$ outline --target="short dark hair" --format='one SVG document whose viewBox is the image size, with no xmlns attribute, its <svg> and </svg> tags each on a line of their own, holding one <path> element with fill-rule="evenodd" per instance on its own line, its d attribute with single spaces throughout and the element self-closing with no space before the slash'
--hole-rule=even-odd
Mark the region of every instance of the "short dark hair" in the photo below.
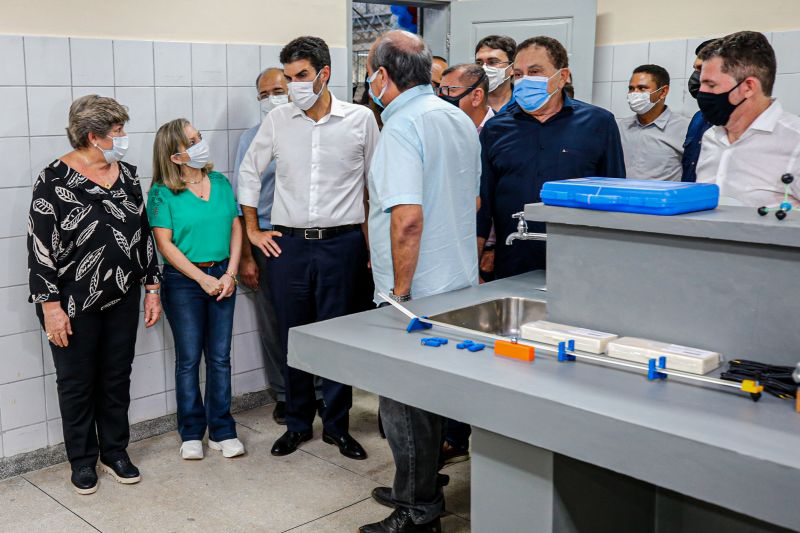
<svg viewBox="0 0 800 533">
<path fill-rule="evenodd" d="M 701 51 L 708 45 L 712 43 L 718 39 L 710 39 L 704 41 L 697 46 L 695 50 L 695 56 L 699 56 Z"/>
<path fill-rule="evenodd" d="M 510 62 L 513 62 L 515 58 L 517 48 L 516 41 L 512 38 L 508 36 L 490 35 L 480 40 L 475 47 L 475 54 L 477 54 L 480 49 L 484 47 L 505 52 Z"/>
<path fill-rule="evenodd" d="M 658 65 L 651 64 L 647 64 L 636 67 L 633 71 L 633 74 L 643 73 L 650 74 L 655 82 L 658 90 L 659 89 L 664 86 L 670 86 L 670 76 L 666 69 Z"/>
<path fill-rule="evenodd" d="M 701 60 L 706 61 L 718 56 L 722 61 L 722 72 L 730 74 L 738 83 L 751 76 L 759 79 L 765 96 L 771 96 L 775 80 L 777 67 L 774 50 L 765 36 L 761 32 L 747 31 L 741 31 L 716 40 L 701 50 L 699 56 Z"/>
<path fill-rule="evenodd" d="M 393 30 L 384 35 L 377 44 L 370 57 L 370 66 L 373 72 L 381 67 L 385 68 L 389 76 L 400 91 L 404 91 L 418 85 L 431 84 L 432 55 L 430 49 L 424 41 L 417 36 L 401 30 Z M 402 33 L 416 39 L 416 45 L 411 46 L 392 36 L 396 33 Z"/>
<path fill-rule="evenodd" d="M 483 90 L 484 97 L 484 101 L 488 100 L 489 88 L 489 84 L 488 77 L 482 66 L 472 63 L 465 63 L 451 66 L 444 71 L 442 75 L 443 78 L 448 75 L 455 72 L 459 72 L 459 82 L 464 86 L 468 87 L 480 81 L 476 87 Z"/>
<path fill-rule="evenodd" d="M 301 60 L 308 60 L 318 73 L 326 66 L 331 66 L 331 60 L 329 48 L 325 41 L 321 38 L 310 36 L 302 36 L 293 40 L 285 46 L 280 53 L 279 59 L 282 64 L 286 64 Z"/>
<path fill-rule="evenodd" d="M 568 54 L 564 46 L 557 40 L 553 38 L 545 36 L 538 36 L 527 39 L 519 44 L 516 50 L 517 55 L 522 51 L 530 47 L 537 46 L 544 48 L 547 52 L 549 58 L 556 69 L 567 68 L 569 65 Z"/>
</svg>

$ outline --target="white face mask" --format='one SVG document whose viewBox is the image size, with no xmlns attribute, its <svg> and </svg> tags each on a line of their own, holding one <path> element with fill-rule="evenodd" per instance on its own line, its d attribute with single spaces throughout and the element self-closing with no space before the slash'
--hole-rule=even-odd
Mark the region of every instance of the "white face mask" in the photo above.
<svg viewBox="0 0 800 533">
<path fill-rule="evenodd" d="M 319 77 L 322 71 L 321 70 L 313 80 L 308 82 L 291 82 L 288 84 L 289 88 L 289 94 L 294 104 L 303 111 L 310 109 L 316 102 L 324 90 L 325 83 L 318 93 L 315 93 L 313 87 L 314 83 Z"/>
<path fill-rule="evenodd" d="M 127 136 L 115 137 L 110 137 L 112 140 L 112 148 L 108 150 L 101 148 L 95 143 L 93 146 L 98 149 L 103 153 L 105 159 L 108 164 L 122 160 L 126 154 L 129 146 L 129 137 Z"/>
<path fill-rule="evenodd" d="M 504 67 L 494 67 L 487 65 L 483 65 L 483 68 L 487 75 L 489 83 L 489 91 L 490 93 L 494 91 L 503 83 L 510 78 L 510 74 L 506 74 L 510 66 Z"/>
<path fill-rule="evenodd" d="M 651 102 L 651 95 L 656 93 L 662 89 L 663 87 L 651 93 L 639 92 L 634 92 L 628 93 L 627 98 L 628 103 L 632 111 L 639 115 L 645 114 L 651 110 L 655 106 L 657 102 Z"/>
<path fill-rule="evenodd" d="M 260 103 L 261 114 L 262 120 L 268 114 L 275 108 L 280 105 L 288 103 L 289 99 L 288 95 L 271 95 L 261 100 Z"/>
<path fill-rule="evenodd" d="M 190 147 L 184 152 L 177 154 L 186 153 L 190 158 L 189 162 L 183 163 L 192 168 L 201 169 L 207 165 L 210 159 L 210 149 L 205 139 L 201 139 L 198 143 Z"/>
</svg>

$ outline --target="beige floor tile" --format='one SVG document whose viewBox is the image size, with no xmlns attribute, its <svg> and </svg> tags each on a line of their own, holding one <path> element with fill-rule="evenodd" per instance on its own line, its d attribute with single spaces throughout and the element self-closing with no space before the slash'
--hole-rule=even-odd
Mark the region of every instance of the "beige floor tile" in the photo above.
<svg viewBox="0 0 800 533">
<path fill-rule="evenodd" d="M 451 465 L 445 467 L 441 472 L 450 476 L 450 483 L 444 490 L 447 511 L 455 514 L 467 520 L 470 520 L 470 471 L 471 460 Z"/>
<path fill-rule="evenodd" d="M 271 444 L 265 436 L 240 426 L 240 438 L 248 444 L 248 455 L 239 458 L 225 459 L 217 452 L 208 451 L 203 461 L 183 461 L 178 457 L 179 438 L 175 432 L 136 443 L 130 450 L 131 455 L 142 471 L 143 479 L 139 485 L 125 486 L 115 483 L 106 475 L 101 475 L 100 490 L 93 496 L 78 496 L 69 489 L 67 483 L 68 465 L 62 464 L 27 476 L 33 483 L 103 531 L 283 531 L 325 515 L 368 497 L 376 483 L 305 453 L 297 453 L 281 458 L 273 458 L 269 452 Z"/>
<path fill-rule="evenodd" d="M 331 533 L 356 532 L 359 526 L 379 521 L 391 514 L 391 510 L 376 503 L 371 500 L 366 500 L 299 527 L 291 530 L 291 533 Z M 462 518 L 452 514 L 447 514 L 442 519 L 442 525 L 443 533 L 470 533 L 470 523 Z"/>
<path fill-rule="evenodd" d="M 0 531 L 7 532 L 34 532 L 38 531 L 47 532 L 54 531 L 70 533 L 75 532 L 94 531 L 94 529 L 51 498 L 42 492 L 22 477 L 16 477 L 0 482 Z"/>
</svg>

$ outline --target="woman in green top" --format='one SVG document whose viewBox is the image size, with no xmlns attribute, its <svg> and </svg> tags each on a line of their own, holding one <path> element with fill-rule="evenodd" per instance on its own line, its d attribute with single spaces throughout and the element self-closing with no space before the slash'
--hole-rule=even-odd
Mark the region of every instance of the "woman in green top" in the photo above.
<svg viewBox="0 0 800 533">
<path fill-rule="evenodd" d="M 209 159 L 209 148 L 199 132 L 186 119 L 177 119 L 160 126 L 154 144 L 153 184 L 149 194 L 147 210 L 158 248 L 165 261 L 161 300 L 174 336 L 176 355 L 176 391 L 178 426 L 182 441 L 181 454 L 184 459 L 203 459 L 202 438 L 208 428 L 210 449 L 221 450 L 226 458 L 244 454 L 244 447 L 237 437 L 235 422 L 230 412 L 231 398 L 231 373 L 230 354 L 238 268 L 241 246 L 241 230 L 234 194 L 226 176 L 214 171 Z M 199 363 L 204 351 L 206 366 L 205 406 L 199 389 Z"/>
</svg>

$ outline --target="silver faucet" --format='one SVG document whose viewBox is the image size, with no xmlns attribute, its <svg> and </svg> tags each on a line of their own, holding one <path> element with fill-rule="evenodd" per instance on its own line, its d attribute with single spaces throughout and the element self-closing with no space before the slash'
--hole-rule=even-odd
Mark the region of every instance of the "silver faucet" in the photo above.
<svg viewBox="0 0 800 533">
<path fill-rule="evenodd" d="M 512 218 L 519 220 L 517 227 L 517 231 L 515 233 L 511 233 L 506 239 L 506 245 L 510 246 L 515 239 L 524 240 L 547 241 L 547 233 L 538 233 L 528 232 L 527 223 L 524 216 L 524 212 L 519 212 L 512 215 Z"/>
</svg>

